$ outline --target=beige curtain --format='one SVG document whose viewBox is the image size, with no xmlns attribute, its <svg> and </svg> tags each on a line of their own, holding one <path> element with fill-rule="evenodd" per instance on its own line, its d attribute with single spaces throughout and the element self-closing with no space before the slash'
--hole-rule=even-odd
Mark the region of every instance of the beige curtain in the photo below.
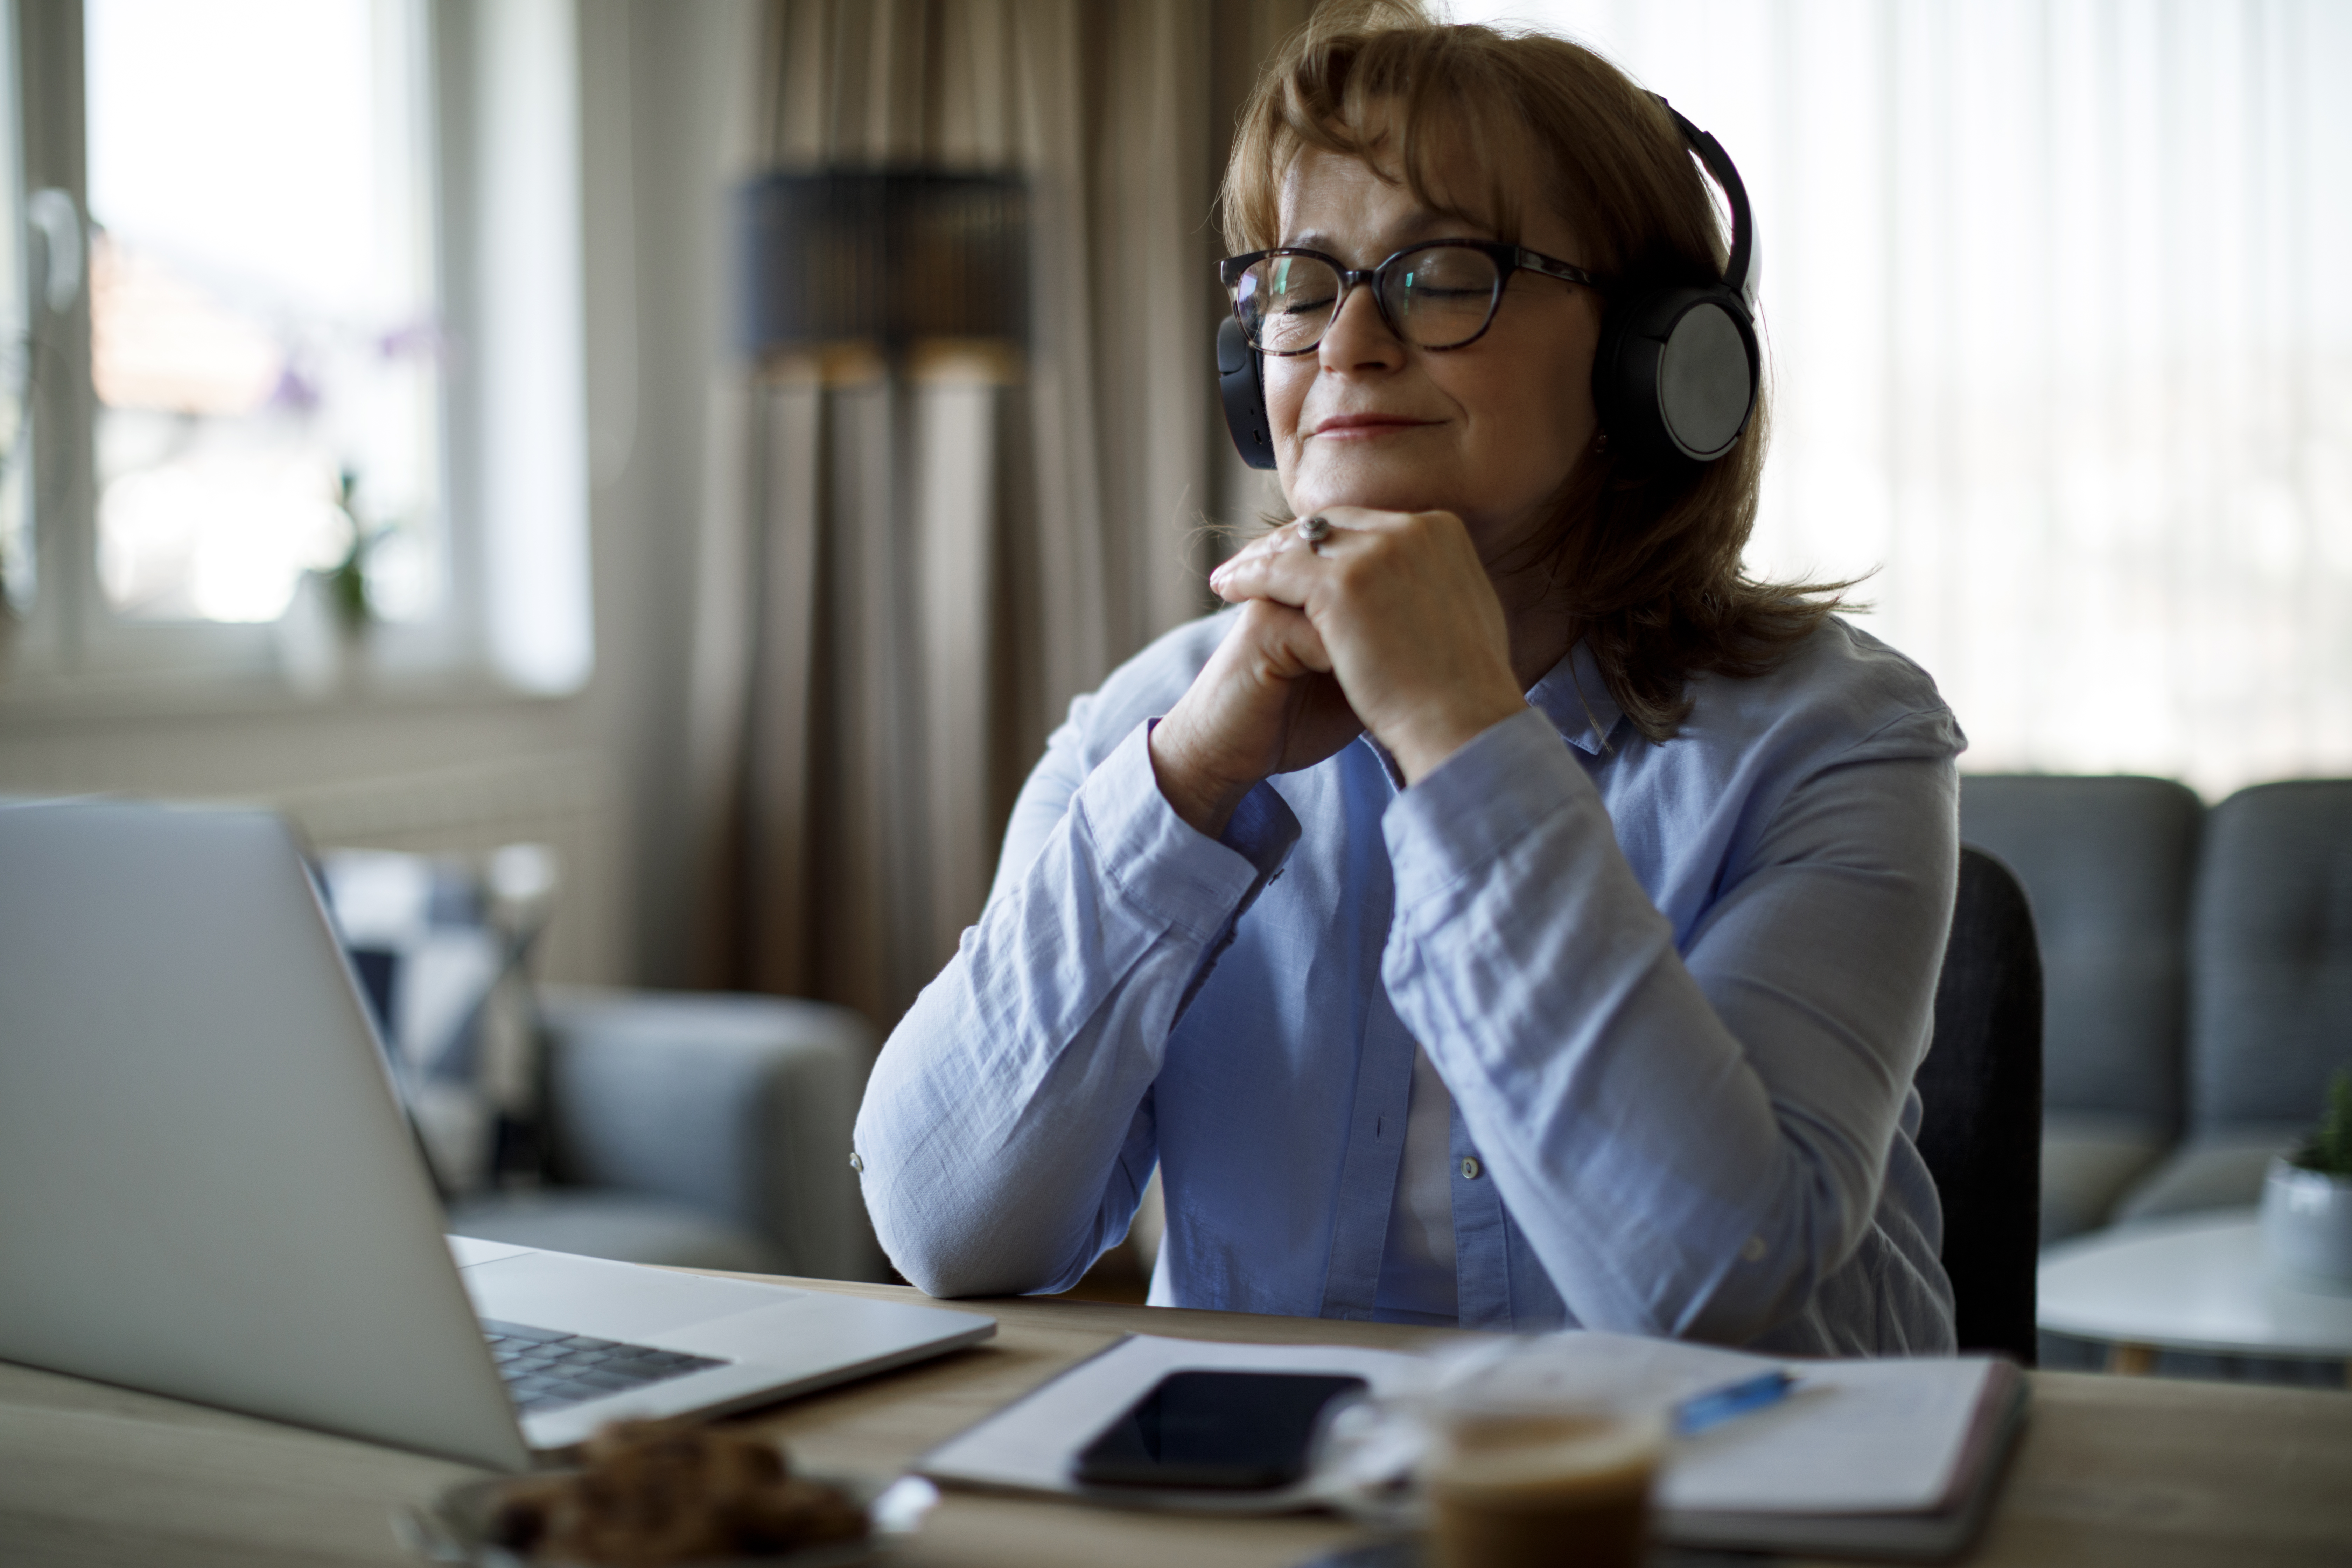
<svg viewBox="0 0 2352 1568">
<path fill-rule="evenodd" d="M 1205 608 L 1206 522 L 1246 516 L 1268 504 L 1260 480 L 1233 459 L 1215 401 L 1213 196 L 1236 109 L 1266 50 L 1305 15 L 1304 0 L 769 0 L 747 26 L 733 182 L 767 169 L 902 165 L 1023 173 L 1029 184 L 1032 340 L 1012 355 L 940 342 L 893 356 L 843 349 L 740 368 L 713 396 L 710 502 L 703 531 L 693 721 L 704 983 L 838 1000 L 890 1026 L 981 910 L 1012 796 L 1069 701 L 1154 636 Z"/>
</svg>

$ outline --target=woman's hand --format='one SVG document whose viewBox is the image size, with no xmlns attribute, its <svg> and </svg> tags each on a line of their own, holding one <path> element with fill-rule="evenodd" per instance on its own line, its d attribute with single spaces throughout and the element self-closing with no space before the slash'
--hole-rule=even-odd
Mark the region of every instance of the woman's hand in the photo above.
<svg viewBox="0 0 2352 1568">
<path fill-rule="evenodd" d="M 1219 837 L 1242 797 L 1268 775 L 1308 767 L 1336 753 L 1362 731 L 1363 726 L 1349 707 L 1315 627 L 1299 610 L 1266 599 L 1244 605 L 1233 628 L 1181 700 L 1152 731 L 1149 748 L 1160 791 L 1184 822 L 1211 837 Z"/>
<path fill-rule="evenodd" d="M 1393 754 L 1408 783 L 1416 783 L 1478 733 L 1525 707 L 1524 696 L 1513 671 L 1507 616 L 1465 527 L 1451 511 L 1391 512 L 1333 506 L 1320 513 L 1333 525 L 1322 543 L 1310 545 L 1297 524 L 1255 541 L 1212 574 L 1211 584 L 1223 599 L 1246 605 L 1245 614 L 1286 608 L 1306 625 L 1286 637 L 1306 669 L 1332 672 L 1348 710 Z M 1287 768 L 1322 759 L 1346 742 L 1339 742 Z"/>
</svg>

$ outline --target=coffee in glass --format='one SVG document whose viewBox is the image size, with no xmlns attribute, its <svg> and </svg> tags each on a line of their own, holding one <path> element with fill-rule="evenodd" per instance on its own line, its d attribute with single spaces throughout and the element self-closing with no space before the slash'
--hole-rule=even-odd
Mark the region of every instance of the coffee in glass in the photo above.
<svg viewBox="0 0 2352 1568">
<path fill-rule="evenodd" d="M 1651 1489 L 1666 1441 L 1664 1414 L 1651 1404 L 1604 1391 L 1567 1389 L 1539 1376 L 1517 1386 L 1491 1375 L 1443 1393 L 1434 1403 L 1423 1475 L 1429 1504 L 1432 1557 L 1442 1568 L 1637 1568 L 1645 1555 Z"/>
</svg>

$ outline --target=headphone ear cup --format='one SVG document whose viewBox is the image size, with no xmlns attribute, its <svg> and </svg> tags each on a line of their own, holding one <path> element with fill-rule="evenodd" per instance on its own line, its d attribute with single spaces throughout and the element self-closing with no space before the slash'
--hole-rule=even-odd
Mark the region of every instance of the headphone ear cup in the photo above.
<svg viewBox="0 0 2352 1568">
<path fill-rule="evenodd" d="M 1251 349 L 1240 321 L 1229 314 L 1219 326 L 1216 348 L 1221 400 L 1231 437 L 1244 463 L 1255 469 L 1273 469 L 1277 467 L 1259 366 L 1260 356 Z"/>
<path fill-rule="evenodd" d="M 1606 314 L 1594 362 L 1593 392 L 1601 421 L 1612 444 L 1644 460 L 1712 461 L 1732 449 L 1753 415 L 1760 376 L 1760 354 L 1748 311 L 1737 293 L 1720 285 L 1656 290 L 1627 300 Z"/>
</svg>

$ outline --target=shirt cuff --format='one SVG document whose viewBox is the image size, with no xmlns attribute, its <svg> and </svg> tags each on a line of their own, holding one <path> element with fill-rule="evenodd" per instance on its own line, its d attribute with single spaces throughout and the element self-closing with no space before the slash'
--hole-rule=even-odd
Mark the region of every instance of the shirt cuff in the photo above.
<svg viewBox="0 0 2352 1568">
<path fill-rule="evenodd" d="M 1488 727 L 1389 805 L 1382 821 L 1401 909 L 1434 898 L 1495 859 L 1540 822 L 1600 798 L 1555 726 L 1543 713 L 1531 708 Z"/>
<path fill-rule="evenodd" d="M 1301 825 L 1282 795 L 1263 780 L 1240 801 L 1218 841 L 1247 859 L 1258 874 L 1259 887 L 1276 874 L 1301 836 Z"/>
<path fill-rule="evenodd" d="M 1272 790 L 1261 784 L 1237 809 L 1223 842 L 1211 839 L 1183 822 L 1160 791 L 1147 745 L 1154 720 L 1139 725 L 1088 776 L 1073 797 L 1079 822 L 1104 877 L 1129 902 L 1206 942 L 1219 936 L 1279 865 L 1298 836 L 1297 822 Z M 1274 796 L 1270 809 L 1259 796 Z"/>
</svg>

